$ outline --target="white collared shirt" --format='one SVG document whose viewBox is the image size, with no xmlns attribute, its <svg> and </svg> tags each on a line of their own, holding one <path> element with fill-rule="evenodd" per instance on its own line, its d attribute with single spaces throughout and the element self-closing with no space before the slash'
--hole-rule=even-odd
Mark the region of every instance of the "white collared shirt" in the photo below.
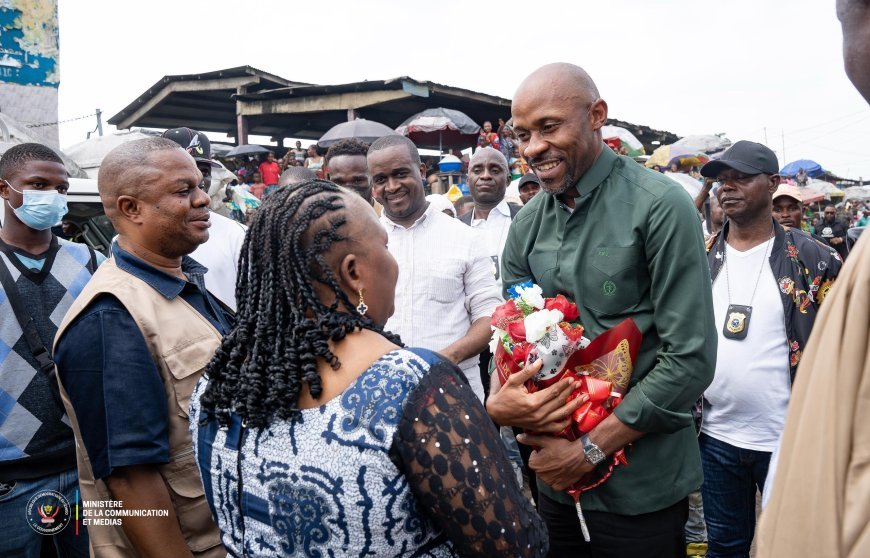
<svg viewBox="0 0 870 558">
<path fill-rule="evenodd" d="M 399 226 L 382 213 L 380 220 L 388 232 L 390 252 L 398 262 L 399 270 L 394 313 L 384 328 L 398 334 L 407 346 L 424 348 L 436 351 L 441 350 L 465 336 L 471 324 L 478 319 L 491 316 L 501 299 L 493 277 L 491 260 L 486 253 L 480 234 L 459 221 L 436 210 L 430 205 L 422 216 L 409 228 Z M 484 389 L 479 376 L 478 359 L 477 354 L 459 364 L 479 400 L 483 400 Z"/>
<path fill-rule="evenodd" d="M 236 221 L 214 212 L 210 212 L 210 220 L 209 239 L 198 247 L 190 256 L 209 270 L 204 276 L 206 289 L 234 311 L 238 308 L 235 293 L 237 277 L 237 267 L 247 227 Z"/>
<path fill-rule="evenodd" d="M 504 249 L 509 229 L 512 222 L 510 208 L 507 200 L 503 199 L 497 206 L 490 211 L 486 219 L 476 219 L 472 209 L 471 227 L 480 230 L 485 238 L 485 250 L 492 262 L 492 269 L 500 295 L 502 291 L 502 281 L 500 273 L 500 266 L 501 256 Z"/>
</svg>

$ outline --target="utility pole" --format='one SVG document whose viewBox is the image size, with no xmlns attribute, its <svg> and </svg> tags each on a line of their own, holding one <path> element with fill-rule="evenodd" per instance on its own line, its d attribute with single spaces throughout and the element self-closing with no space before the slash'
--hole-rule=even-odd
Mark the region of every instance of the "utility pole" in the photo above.
<svg viewBox="0 0 870 558">
<path fill-rule="evenodd" d="M 763 128 L 764 134 L 764 141 L 765 145 L 769 145 L 768 143 L 768 139 L 766 127 Z"/>
<path fill-rule="evenodd" d="M 98 134 L 101 138 L 103 135 L 103 131 L 101 117 L 102 111 L 98 108 L 96 109 L 97 129 Z"/>
</svg>

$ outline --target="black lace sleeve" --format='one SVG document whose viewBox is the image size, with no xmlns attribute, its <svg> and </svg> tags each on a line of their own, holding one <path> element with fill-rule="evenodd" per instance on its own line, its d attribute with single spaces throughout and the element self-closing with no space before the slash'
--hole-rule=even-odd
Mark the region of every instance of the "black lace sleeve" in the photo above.
<svg viewBox="0 0 870 558">
<path fill-rule="evenodd" d="M 519 487 L 500 437 L 484 408 L 460 374 L 460 370 L 449 362 L 435 363 L 409 397 L 391 449 L 391 455 L 399 468 L 404 472 L 421 508 L 446 535 L 461 556 L 488 557 L 545 556 L 548 549 L 548 539 L 545 525 Z"/>
</svg>

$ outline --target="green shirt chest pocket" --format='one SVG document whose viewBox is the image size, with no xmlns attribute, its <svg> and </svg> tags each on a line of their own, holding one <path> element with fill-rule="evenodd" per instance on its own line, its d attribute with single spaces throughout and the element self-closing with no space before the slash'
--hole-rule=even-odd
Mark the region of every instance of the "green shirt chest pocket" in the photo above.
<svg viewBox="0 0 870 558">
<path fill-rule="evenodd" d="M 641 246 L 636 245 L 628 246 L 601 246 L 593 248 L 586 256 L 587 264 L 582 278 L 583 292 L 581 297 L 583 305 L 603 315 L 621 314 L 632 309 L 640 302 L 646 275 L 646 264 Z"/>
</svg>

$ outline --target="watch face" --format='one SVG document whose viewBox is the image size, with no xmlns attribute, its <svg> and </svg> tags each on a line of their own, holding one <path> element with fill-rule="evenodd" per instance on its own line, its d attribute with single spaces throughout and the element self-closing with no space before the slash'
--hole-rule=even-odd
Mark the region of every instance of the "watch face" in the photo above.
<svg viewBox="0 0 870 558">
<path fill-rule="evenodd" d="M 587 435 L 582 440 L 584 448 L 585 457 L 588 462 L 593 465 L 596 465 L 602 462 L 606 457 L 603 451 L 589 439 Z"/>
<path fill-rule="evenodd" d="M 596 465 L 602 462 L 606 456 L 599 448 L 595 447 L 590 449 L 589 453 L 587 455 L 587 459 L 591 464 Z"/>
</svg>

